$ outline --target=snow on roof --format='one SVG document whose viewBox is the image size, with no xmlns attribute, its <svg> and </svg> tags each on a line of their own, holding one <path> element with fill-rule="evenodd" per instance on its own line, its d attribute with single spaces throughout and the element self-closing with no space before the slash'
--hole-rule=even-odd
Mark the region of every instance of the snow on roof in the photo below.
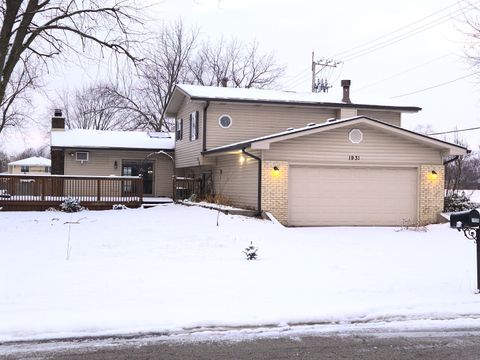
<svg viewBox="0 0 480 360">
<path fill-rule="evenodd" d="M 333 94 L 291 91 L 273 90 L 250 88 L 237 88 L 225 87 L 207 86 L 184 84 L 177 84 L 177 87 L 193 98 L 250 101 L 281 102 L 300 104 L 316 104 L 320 105 L 324 104 L 339 107 L 346 106 L 350 106 L 354 107 L 359 105 L 365 107 L 372 107 L 387 108 L 392 107 L 414 112 L 419 111 L 421 108 L 400 106 L 395 104 L 385 105 L 369 105 L 357 103 L 353 104 L 349 104 L 339 101 L 340 96 L 331 97 Z"/>
<path fill-rule="evenodd" d="M 51 147 L 57 147 L 80 148 L 106 148 L 139 149 L 174 149 L 175 145 L 174 133 L 158 132 L 119 131 L 86 130 L 84 129 L 73 129 L 62 131 L 51 131 Z"/>
<path fill-rule="evenodd" d="M 37 156 L 33 157 L 31 157 L 24 159 L 19 160 L 8 163 L 8 165 L 25 166 L 51 166 L 51 160 L 43 157 Z"/>
</svg>

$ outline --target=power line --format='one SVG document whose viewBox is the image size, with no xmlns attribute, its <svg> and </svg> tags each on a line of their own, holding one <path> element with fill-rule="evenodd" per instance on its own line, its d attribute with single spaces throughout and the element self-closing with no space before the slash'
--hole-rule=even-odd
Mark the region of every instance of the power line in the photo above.
<svg viewBox="0 0 480 360">
<path fill-rule="evenodd" d="M 480 127 L 472 127 L 474 128 L 470 128 L 455 130 L 442 132 L 434 133 L 429 133 L 426 135 L 432 136 L 436 135 L 440 135 L 454 133 L 469 131 L 476 130 L 480 130 Z"/>
<path fill-rule="evenodd" d="M 478 74 L 479 73 L 473 73 L 448 81 L 429 87 L 425 88 L 419 90 L 404 94 L 391 97 L 390 96 L 391 99 L 398 98 L 414 94 L 422 92 L 436 88 L 455 82 Z"/>
<path fill-rule="evenodd" d="M 424 24 L 405 33 L 401 34 L 377 44 L 364 49 L 359 50 L 348 55 L 344 57 L 344 61 L 349 61 L 366 55 L 384 48 L 395 44 L 401 41 L 409 38 L 413 36 L 426 31 L 444 23 L 450 20 L 452 16 L 455 16 L 461 13 L 470 6 L 470 10 L 474 8 L 473 5 L 469 5 L 460 9 Z"/>
<path fill-rule="evenodd" d="M 352 51 L 373 43 L 379 40 L 381 40 L 389 36 L 405 29 L 422 21 L 431 17 L 448 9 L 457 5 L 457 1 L 455 3 L 446 7 L 436 11 L 424 17 L 414 21 L 408 24 L 388 33 L 372 40 L 366 42 L 352 48 L 345 50 L 334 55 L 334 57 L 338 57 L 343 56 L 346 52 L 347 54 Z"/>
<path fill-rule="evenodd" d="M 394 74 L 388 77 L 366 85 L 362 87 L 356 89 L 356 92 L 360 91 L 367 88 L 377 85 L 383 82 L 412 71 L 429 64 L 442 59 L 453 54 L 454 53 L 448 53 L 438 57 L 437 57 L 426 62 L 419 64 L 415 66 L 402 71 Z"/>
</svg>

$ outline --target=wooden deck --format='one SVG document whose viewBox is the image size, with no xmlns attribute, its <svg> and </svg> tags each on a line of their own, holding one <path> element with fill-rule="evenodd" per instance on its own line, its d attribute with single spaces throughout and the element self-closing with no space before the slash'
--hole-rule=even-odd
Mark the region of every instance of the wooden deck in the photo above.
<svg viewBox="0 0 480 360">
<path fill-rule="evenodd" d="M 10 175 L 1 174 L 0 179 L 0 208 L 4 211 L 15 211 L 44 210 L 52 207 L 57 208 L 67 198 L 71 197 L 79 200 L 82 206 L 92 210 L 111 209 L 114 204 L 123 204 L 129 207 L 139 207 L 143 201 L 143 179 L 139 177 L 119 177 L 115 176 L 97 177 L 50 175 Z"/>
</svg>

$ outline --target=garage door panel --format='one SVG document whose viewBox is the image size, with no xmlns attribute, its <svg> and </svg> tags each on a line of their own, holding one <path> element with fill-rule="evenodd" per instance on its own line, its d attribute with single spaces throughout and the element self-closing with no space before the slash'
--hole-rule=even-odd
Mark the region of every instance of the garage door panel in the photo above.
<svg viewBox="0 0 480 360">
<path fill-rule="evenodd" d="M 365 168 L 301 167 L 291 166 L 289 172 L 289 225 L 298 226 L 333 225 L 400 225 L 406 222 L 414 223 L 417 217 L 417 170 L 413 168 Z"/>
</svg>

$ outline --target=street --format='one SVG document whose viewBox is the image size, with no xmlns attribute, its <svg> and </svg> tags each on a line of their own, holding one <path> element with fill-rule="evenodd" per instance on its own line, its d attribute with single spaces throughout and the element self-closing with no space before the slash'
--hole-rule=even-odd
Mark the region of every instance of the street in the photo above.
<svg viewBox="0 0 480 360">
<path fill-rule="evenodd" d="M 371 331 L 355 333 L 332 333 L 313 335 L 309 333 L 304 336 L 296 334 L 260 337 L 233 337 L 229 340 L 222 340 L 218 337 L 213 337 L 209 340 L 194 341 L 185 337 L 177 337 L 173 338 L 162 336 L 99 339 L 22 343 L 0 344 L 0 358 L 9 359 L 38 360 L 42 359 L 69 360 L 91 359 L 95 360 L 152 359 L 299 359 L 309 360 L 314 359 L 390 359 L 440 359 L 444 360 L 449 359 L 475 360 L 480 359 L 480 330 L 474 329 L 436 330 L 430 331 L 401 331 L 393 332 Z"/>
</svg>

